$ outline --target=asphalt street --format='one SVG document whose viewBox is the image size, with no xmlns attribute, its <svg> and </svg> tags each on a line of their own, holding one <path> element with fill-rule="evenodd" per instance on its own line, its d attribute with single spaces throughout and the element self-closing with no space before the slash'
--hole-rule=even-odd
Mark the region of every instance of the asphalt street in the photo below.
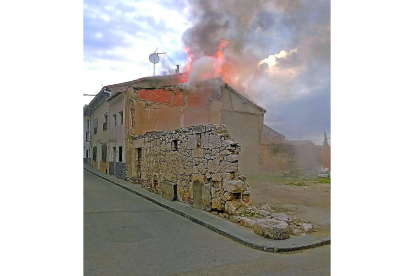
<svg viewBox="0 0 414 276">
<path fill-rule="evenodd" d="M 291 253 L 271 253 L 252 249 L 220 235 L 129 192 L 84 170 L 84 275 L 330 275 L 330 245 Z"/>
</svg>

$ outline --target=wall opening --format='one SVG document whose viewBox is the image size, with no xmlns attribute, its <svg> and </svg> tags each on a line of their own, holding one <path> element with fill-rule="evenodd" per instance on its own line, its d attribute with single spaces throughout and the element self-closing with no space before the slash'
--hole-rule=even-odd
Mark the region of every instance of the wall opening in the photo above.
<svg viewBox="0 0 414 276">
<path fill-rule="evenodd" d="M 178 140 L 173 140 L 172 143 L 172 149 L 173 151 L 177 151 L 178 149 Z"/>
<path fill-rule="evenodd" d="M 153 188 L 155 192 L 157 189 L 158 183 L 157 179 L 154 179 L 153 182 Z"/>
<path fill-rule="evenodd" d="M 118 161 L 121 162 L 122 162 L 122 146 L 119 146 L 119 150 L 118 154 L 119 156 L 118 157 Z"/>
<path fill-rule="evenodd" d="M 102 162 L 107 162 L 107 146 L 106 144 L 102 144 Z"/>
<path fill-rule="evenodd" d="M 136 149 L 137 163 L 137 167 L 139 173 L 141 171 L 142 159 L 142 148 L 138 148 Z"/>
<path fill-rule="evenodd" d="M 121 111 L 119 112 L 120 118 L 120 123 L 122 126 L 123 122 L 123 111 Z"/>
<path fill-rule="evenodd" d="M 106 131 L 107 129 L 107 124 L 108 116 L 106 113 L 104 116 L 103 131 Z"/>
<path fill-rule="evenodd" d="M 115 127 L 117 125 L 116 114 L 111 115 L 113 116 L 113 120 Z"/>
</svg>

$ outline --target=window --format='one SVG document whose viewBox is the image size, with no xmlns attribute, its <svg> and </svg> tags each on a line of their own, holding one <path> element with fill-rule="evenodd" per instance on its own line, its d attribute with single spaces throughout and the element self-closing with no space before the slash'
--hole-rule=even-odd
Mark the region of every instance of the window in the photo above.
<svg viewBox="0 0 414 276">
<path fill-rule="evenodd" d="M 95 119 L 94 120 L 94 134 L 97 134 L 97 130 L 98 122 L 97 118 Z"/>
<path fill-rule="evenodd" d="M 86 131 L 86 142 L 90 142 L 89 131 Z"/>
<path fill-rule="evenodd" d="M 119 155 L 118 160 L 120 162 L 122 162 L 122 146 L 119 146 L 119 150 L 118 155 Z"/>
<path fill-rule="evenodd" d="M 173 140 L 172 143 L 172 149 L 173 151 L 177 151 L 178 147 L 178 140 Z"/>
<path fill-rule="evenodd" d="M 96 161 L 97 152 L 97 148 L 95 145 L 93 148 L 93 161 Z"/>
<path fill-rule="evenodd" d="M 107 162 L 107 146 L 106 144 L 102 144 L 102 162 Z"/>
<path fill-rule="evenodd" d="M 122 126 L 123 122 L 123 111 L 121 111 L 119 112 L 120 118 L 120 123 Z"/>
<path fill-rule="evenodd" d="M 108 116 L 106 113 L 104 116 L 103 131 L 106 131 L 107 129 L 107 124 Z"/>
<path fill-rule="evenodd" d="M 112 117 L 113 117 L 114 125 L 116 126 L 117 125 L 116 114 L 113 114 Z"/>
<path fill-rule="evenodd" d="M 88 154 L 89 152 L 90 151 L 86 150 L 86 158 L 89 158 Z"/>
<path fill-rule="evenodd" d="M 87 127 L 88 131 L 90 127 L 90 121 L 91 120 L 87 119 Z"/>
<path fill-rule="evenodd" d="M 141 169 L 142 153 L 142 148 L 137 148 L 137 165 L 138 169 Z"/>
</svg>

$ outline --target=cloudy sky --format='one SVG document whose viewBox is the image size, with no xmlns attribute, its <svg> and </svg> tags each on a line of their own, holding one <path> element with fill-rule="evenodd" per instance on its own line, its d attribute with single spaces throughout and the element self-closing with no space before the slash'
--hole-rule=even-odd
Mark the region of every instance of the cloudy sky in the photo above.
<svg viewBox="0 0 414 276">
<path fill-rule="evenodd" d="M 96 94 L 102 86 L 153 75 L 153 66 L 147 58 L 157 47 L 159 52 L 167 52 L 156 67 L 156 75 L 167 74 L 178 64 L 183 69 L 189 60 L 184 47 L 190 48 L 194 59 L 213 54 L 218 50 L 222 38 L 228 42 L 224 52 L 225 67 L 228 74 L 226 81 L 234 88 L 266 109 L 265 123 L 291 139 L 310 139 L 320 145 L 323 140 L 323 131 L 330 132 L 330 1 L 324 0 L 243 0 L 209 1 L 195 0 L 109 1 L 84 0 L 84 89 L 81 93 Z M 85 104 L 92 98 L 85 97 Z"/>
</svg>

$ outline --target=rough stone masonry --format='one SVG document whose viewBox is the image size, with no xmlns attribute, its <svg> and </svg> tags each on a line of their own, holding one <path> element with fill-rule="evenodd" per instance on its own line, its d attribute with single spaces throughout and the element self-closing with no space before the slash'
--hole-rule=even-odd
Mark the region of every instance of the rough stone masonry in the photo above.
<svg viewBox="0 0 414 276">
<path fill-rule="evenodd" d="M 228 132 L 225 125 L 208 124 L 182 128 L 172 131 L 149 132 L 141 135 L 131 137 L 135 148 L 132 167 L 131 176 L 127 180 L 136 183 L 140 183 L 142 187 L 152 192 L 159 194 L 170 200 L 177 200 L 198 209 L 210 211 L 243 226 L 252 228 L 256 234 L 273 239 L 285 239 L 290 237 L 290 233 L 295 234 L 300 234 L 307 231 L 299 221 L 293 221 L 288 215 L 273 210 L 265 202 L 253 207 L 250 200 L 248 184 L 245 177 L 239 171 L 239 157 L 241 149 L 240 145 L 234 141 Z"/>
<path fill-rule="evenodd" d="M 201 125 L 182 128 L 173 131 L 151 132 L 133 137 L 135 150 L 135 164 L 133 168 L 131 181 L 140 183 L 146 189 L 170 199 L 174 199 L 202 210 L 209 211 L 215 210 L 221 212 L 225 211 L 226 203 L 230 201 L 236 201 L 248 205 L 250 200 L 249 195 L 249 185 L 245 182 L 246 177 L 239 173 L 239 156 L 241 148 L 231 137 L 227 130 L 225 125 Z"/>
</svg>

